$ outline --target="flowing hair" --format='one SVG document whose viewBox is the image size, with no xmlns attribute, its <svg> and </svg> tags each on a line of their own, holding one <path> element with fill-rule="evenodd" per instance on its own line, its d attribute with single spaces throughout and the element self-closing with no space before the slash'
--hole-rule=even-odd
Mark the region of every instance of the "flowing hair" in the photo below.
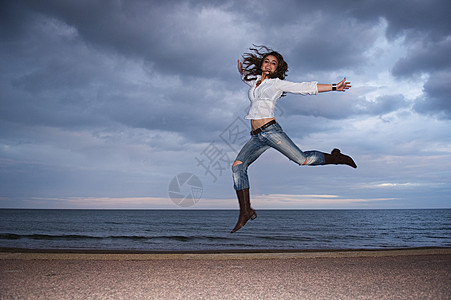
<svg viewBox="0 0 451 300">
<path fill-rule="evenodd" d="M 269 78 L 278 78 L 284 80 L 288 71 L 288 65 L 284 60 L 281 54 L 263 45 L 259 46 L 253 45 L 254 48 L 250 48 L 251 52 L 244 53 L 243 58 L 243 70 L 244 80 L 247 81 L 256 80 L 257 76 L 262 74 L 261 66 L 262 66 L 264 60 L 267 56 L 272 55 L 277 58 L 278 64 L 275 72 L 269 74 Z"/>
</svg>

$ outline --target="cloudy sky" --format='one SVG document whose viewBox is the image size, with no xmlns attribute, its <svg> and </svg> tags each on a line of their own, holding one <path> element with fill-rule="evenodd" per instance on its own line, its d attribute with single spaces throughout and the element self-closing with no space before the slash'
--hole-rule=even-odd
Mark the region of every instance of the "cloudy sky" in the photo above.
<svg viewBox="0 0 451 300">
<path fill-rule="evenodd" d="M 346 93 L 324 93 L 314 96 L 289 95 L 278 102 L 277 119 L 289 136 L 304 150 L 330 151 L 335 147 L 352 156 L 358 165 L 357 169 L 341 166 L 300 167 L 273 150 L 269 150 L 249 168 L 254 208 L 310 209 L 361 208 L 451 208 L 451 58 L 451 3 L 445 0 L 309 1 L 142 1 L 16 0 L 1 2 L 0 7 L 0 176 L 0 208 L 181 208 L 169 196 L 178 180 L 193 175 L 196 203 L 189 208 L 237 208 L 230 167 L 240 147 L 248 137 L 249 125 L 244 119 L 248 109 L 247 88 L 237 72 L 236 62 L 253 44 L 266 45 L 282 53 L 289 65 L 287 81 L 339 82 L 345 75 L 353 87 Z M 188 195 L 193 185 L 183 184 L 179 194 Z"/>
</svg>

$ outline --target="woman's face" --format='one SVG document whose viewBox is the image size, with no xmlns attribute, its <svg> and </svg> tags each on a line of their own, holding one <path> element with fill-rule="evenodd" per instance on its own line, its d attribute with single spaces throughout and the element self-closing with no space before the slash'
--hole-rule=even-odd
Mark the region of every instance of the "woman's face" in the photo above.
<svg viewBox="0 0 451 300">
<path fill-rule="evenodd" d="M 268 56 L 264 58 L 261 69 L 262 69 L 262 73 L 270 74 L 275 72 L 277 68 L 278 62 L 275 56 L 271 55 L 268 55 Z"/>
</svg>

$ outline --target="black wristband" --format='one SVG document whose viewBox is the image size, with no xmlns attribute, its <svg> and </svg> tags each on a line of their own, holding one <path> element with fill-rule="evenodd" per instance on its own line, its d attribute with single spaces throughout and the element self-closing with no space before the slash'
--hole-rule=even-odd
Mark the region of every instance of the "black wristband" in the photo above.
<svg viewBox="0 0 451 300">
<path fill-rule="evenodd" d="M 336 84 L 332 84 L 332 91 L 336 91 Z"/>
</svg>

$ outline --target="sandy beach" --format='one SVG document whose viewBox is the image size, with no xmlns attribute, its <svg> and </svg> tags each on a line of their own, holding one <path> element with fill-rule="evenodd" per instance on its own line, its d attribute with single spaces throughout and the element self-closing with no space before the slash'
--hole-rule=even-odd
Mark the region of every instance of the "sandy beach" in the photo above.
<svg viewBox="0 0 451 300">
<path fill-rule="evenodd" d="M 63 252 L 41 251 L 0 251 L 0 299 L 451 299 L 451 248 L 433 248 L 427 249 L 385 250 L 371 251 L 307 251 L 203 253 L 124 253 L 68 251 Z"/>
</svg>

